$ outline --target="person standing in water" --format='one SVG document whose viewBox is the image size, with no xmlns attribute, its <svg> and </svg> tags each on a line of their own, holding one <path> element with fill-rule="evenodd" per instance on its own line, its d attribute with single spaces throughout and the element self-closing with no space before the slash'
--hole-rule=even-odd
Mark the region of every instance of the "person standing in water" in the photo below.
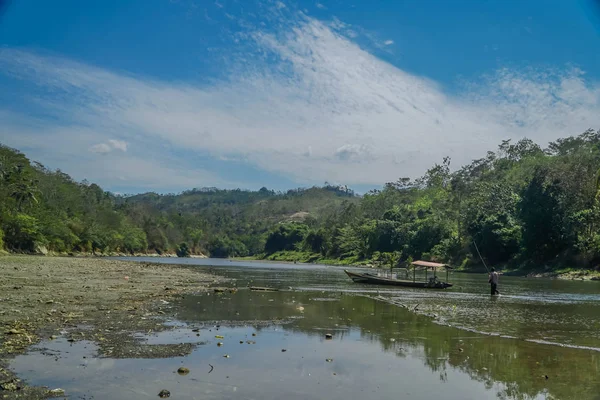
<svg viewBox="0 0 600 400">
<path fill-rule="evenodd" d="M 497 288 L 499 277 L 498 273 L 496 272 L 494 268 L 491 268 L 491 272 L 490 273 L 488 282 L 490 283 L 491 287 L 491 295 L 495 295 L 500 294 Z"/>
</svg>

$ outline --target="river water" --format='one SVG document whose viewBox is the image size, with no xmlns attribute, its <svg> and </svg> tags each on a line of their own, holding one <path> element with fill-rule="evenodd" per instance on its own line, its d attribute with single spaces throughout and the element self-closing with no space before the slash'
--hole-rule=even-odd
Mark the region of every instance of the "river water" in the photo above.
<svg viewBox="0 0 600 400">
<path fill-rule="evenodd" d="M 177 329 L 144 338 L 149 344 L 200 343 L 190 356 L 166 359 L 114 359 L 94 357 L 95 344 L 83 342 L 71 344 L 62 339 L 42 344 L 45 353 L 33 351 L 16 359 L 11 367 L 30 384 L 64 388 L 71 398 L 112 398 L 137 399 L 156 398 L 159 391 L 166 387 L 176 399 L 364 399 L 366 395 L 375 398 L 434 399 L 600 399 L 600 283 L 501 277 L 499 288 L 502 296 L 490 297 L 486 275 L 450 274 L 453 289 L 439 291 L 369 286 L 352 283 L 339 267 L 251 262 L 233 262 L 228 260 L 139 258 L 140 261 L 190 264 L 233 279 L 239 292 L 222 294 L 206 293 L 186 297 L 177 304 L 178 318 L 171 322 Z M 244 288 L 250 285 L 285 289 L 277 292 L 253 292 Z M 174 373 L 182 364 L 192 371 L 184 377 Z M 47 354 L 62 353 L 60 360 Z"/>
</svg>

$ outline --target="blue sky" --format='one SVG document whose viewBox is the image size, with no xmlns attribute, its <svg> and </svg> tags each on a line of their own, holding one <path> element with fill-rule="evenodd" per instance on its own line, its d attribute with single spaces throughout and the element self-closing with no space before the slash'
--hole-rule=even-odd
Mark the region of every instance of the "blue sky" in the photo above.
<svg viewBox="0 0 600 400">
<path fill-rule="evenodd" d="M 147 191 L 172 192 L 203 186 L 282 189 L 331 182 L 345 184 L 363 191 L 404 176 L 418 177 L 431 165 L 449 154 L 455 168 L 494 149 L 501 140 L 528 137 L 542 144 L 591 128 L 600 129 L 600 19 L 594 2 L 562 0 L 376 1 L 274 1 L 112 0 L 83 2 L 72 0 L 57 2 L 21 0 L 7 2 L 0 17 L 0 142 L 19 149 L 51 168 L 59 168 L 77 179 L 88 179 L 116 192 L 129 193 Z"/>
</svg>

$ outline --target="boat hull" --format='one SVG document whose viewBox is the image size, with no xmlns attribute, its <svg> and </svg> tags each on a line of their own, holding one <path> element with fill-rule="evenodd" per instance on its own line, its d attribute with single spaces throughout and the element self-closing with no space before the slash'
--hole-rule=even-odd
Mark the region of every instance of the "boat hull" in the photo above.
<svg viewBox="0 0 600 400">
<path fill-rule="evenodd" d="M 380 277 L 370 274 L 353 273 L 347 270 L 343 270 L 355 283 L 371 284 L 382 285 L 397 286 L 430 289 L 443 289 L 452 287 L 452 284 L 445 282 L 438 282 L 432 286 L 429 282 L 415 282 L 407 280 L 402 280 Z"/>
</svg>

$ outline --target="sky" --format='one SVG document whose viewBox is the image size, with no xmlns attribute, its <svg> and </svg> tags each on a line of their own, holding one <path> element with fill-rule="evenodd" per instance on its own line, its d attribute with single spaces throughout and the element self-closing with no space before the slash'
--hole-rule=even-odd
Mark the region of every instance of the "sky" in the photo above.
<svg viewBox="0 0 600 400">
<path fill-rule="evenodd" d="M 37 0 L 0 0 L 0 143 L 19 149 L 32 159 L 118 193 L 158 192 L 165 193 L 203 187 L 257 189 L 264 186 L 277 190 L 330 183 L 345 184 L 361 193 L 402 177 L 417 177 L 448 155 L 455 169 L 496 149 L 502 140 L 529 138 L 543 146 L 557 138 L 576 135 L 588 129 L 600 129 L 600 6 L 593 0 L 417 0 L 216 0 L 63 0 L 56 2 Z"/>
</svg>

